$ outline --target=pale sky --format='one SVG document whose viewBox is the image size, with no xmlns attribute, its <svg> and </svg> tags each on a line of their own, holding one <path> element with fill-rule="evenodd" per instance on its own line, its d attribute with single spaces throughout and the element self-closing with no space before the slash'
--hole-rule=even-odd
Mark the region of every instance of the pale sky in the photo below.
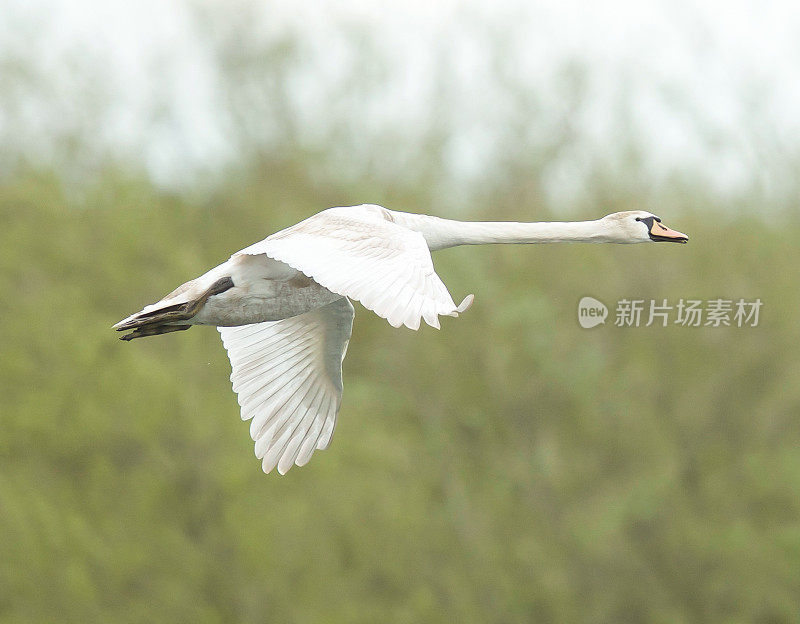
<svg viewBox="0 0 800 624">
<path fill-rule="evenodd" d="M 0 111 L 4 140 L 45 148 L 49 137 L 67 126 L 92 123 L 70 105 L 77 73 L 96 75 L 87 87 L 114 99 L 113 113 L 95 130 L 99 140 L 142 160 L 157 179 L 168 184 L 189 178 L 196 167 L 215 168 L 233 156 L 218 112 L 220 95 L 209 61 L 209 47 L 192 23 L 198 11 L 231 16 L 248 4 L 264 17 L 258 28 L 266 41 L 290 29 L 301 34 L 309 67 L 293 79 L 304 135 L 310 143 L 327 132 L 330 115 L 322 98 L 354 62 L 340 26 L 366 31 L 387 65 L 385 81 L 354 104 L 352 125 L 362 124 L 366 132 L 409 127 L 431 114 L 428 104 L 438 84 L 429 61 L 434 50 L 444 51 L 448 60 L 448 85 L 456 100 L 448 115 L 457 132 L 451 150 L 454 169 L 468 176 L 492 156 L 496 129 L 504 123 L 510 104 L 488 87 L 498 70 L 487 63 L 490 46 L 503 42 L 504 70 L 541 101 L 531 126 L 545 128 L 564 113 L 558 86 L 565 60 L 586 66 L 587 105 L 572 120 L 589 151 L 613 153 L 622 102 L 629 131 L 636 136 L 648 170 L 658 180 L 678 171 L 697 172 L 723 192 L 757 176 L 778 178 L 785 173 L 765 170 L 771 144 L 797 155 L 800 139 L 800 4 L 773 0 L 686 0 L 678 1 L 492 0 L 416 0 L 400 4 L 351 0 L 272 2 L 108 1 L 0 0 L 0 55 L 9 49 L 39 66 L 48 89 L 31 89 L 13 128 Z M 550 179 L 554 195 L 570 199 L 569 183 L 580 173 L 585 152 L 555 162 Z M 160 109 L 169 122 L 152 131 L 153 109 Z"/>
</svg>

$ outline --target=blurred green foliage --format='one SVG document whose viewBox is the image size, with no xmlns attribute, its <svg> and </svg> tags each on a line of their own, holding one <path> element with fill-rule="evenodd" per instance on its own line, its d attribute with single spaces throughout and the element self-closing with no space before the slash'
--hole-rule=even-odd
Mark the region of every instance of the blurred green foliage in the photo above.
<svg viewBox="0 0 800 624">
<path fill-rule="evenodd" d="M 215 330 L 205 328 L 124 344 L 109 325 L 226 258 L 231 252 L 329 205 L 376 201 L 400 209 L 460 218 L 543 220 L 553 217 L 519 186 L 499 184 L 488 203 L 476 199 L 459 214 L 443 213 L 423 188 L 343 184 L 313 175 L 302 162 L 262 162 L 205 197 L 161 192 L 144 179 L 105 170 L 78 198 L 68 193 L 56 174 L 28 169 L 0 183 L 0 394 L 0 622 L 626 622 L 800 622 L 800 382 L 796 218 L 766 219 L 646 206 L 692 237 L 689 245 L 478 247 L 437 253 L 435 264 L 456 299 L 474 291 L 476 304 L 459 319 L 445 319 L 441 332 L 397 330 L 359 306 L 346 365 L 344 400 L 332 446 L 286 476 L 263 475 L 228 381 L 229 365 Z M 612 306 L 618 299 L 761 298 L 764 304 L 758 328 L 578 327 L 577 300 L 591 294 Z M 590 217 L 635 206 L 638 198 L 613 198 L 579 216 Z"/>
</svg>

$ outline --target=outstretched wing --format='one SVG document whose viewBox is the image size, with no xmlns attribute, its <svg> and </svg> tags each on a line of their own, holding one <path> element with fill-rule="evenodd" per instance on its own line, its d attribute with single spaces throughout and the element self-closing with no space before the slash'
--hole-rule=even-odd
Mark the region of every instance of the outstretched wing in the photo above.
<svg viewBox="0 0 800 624">
<path fill-rule="evenodd" d="M 354 310 L 347 298 L 342 298 L 307 313 L 279 321 L 218 328 L 232 365 L 231 381 L 237 394 L 243 420 L 251 420 L 250 432 L 255 444 L 255 455 L 262 460 L 262 469 L 267 473 L 277 466 L 279 474 L 284 474 L 295 464 L 301 466 L 306 464 L 315 450 L 328 448 L 342 396 L 342 363 L 351 333 Z"/>
<path fill-rule="evenodd" d="M 431 326 L 439 328 L 438 315 L 456 316 L 467 308 L 473 299 L 470 294 L 459 307 L 455 305 L 445 285 L 435 272 L 429 250 L 423 236 L 417 232 L 393 223 L 388 212 L 376 206 L 358 206 L 325 210 L 235 254 L 263 254 L 292 266 L 331 291 L 358 301 L 396 327 L 402 325 L 417 330 L 422 318 Z"/>
</svg>

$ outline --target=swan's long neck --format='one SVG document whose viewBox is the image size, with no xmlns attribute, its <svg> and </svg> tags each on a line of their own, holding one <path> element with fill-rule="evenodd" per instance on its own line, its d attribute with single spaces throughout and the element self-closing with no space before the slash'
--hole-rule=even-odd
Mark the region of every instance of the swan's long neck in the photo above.
<svg viewBox="0 0 800 624">
<path fill-rule="evenodd" d="M 418 215 L 394 211 L 389 211 L 394 221 L 399 224 L 421 233 L 432 251 L 460 245 L 507 243 L 520 244 L 577 242 L 599 243 L 604 242 L 617 242 L 612 239 L 602 220 L 571 222 L 539 222 L 529 223 L 507 222 L 466 222 L 451 220 L 425 215 Z"/>
</svg>

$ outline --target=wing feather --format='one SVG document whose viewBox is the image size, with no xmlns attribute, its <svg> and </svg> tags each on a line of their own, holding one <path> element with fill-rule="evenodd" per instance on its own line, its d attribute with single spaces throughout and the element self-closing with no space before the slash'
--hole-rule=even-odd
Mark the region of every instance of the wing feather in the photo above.
<svg viewBox="0 0 800 624">
<path fill-rule="evenodd" d="M 279 473 L 284 474 L 294 465 L 305 465 L 314 451 L 326 448 L 332 435 L 342 395 L 341 367 L 351 332 L 354 310 L 348 299 L 344 297 L 307 313 L 283 320 L 235 327 L 218 327 L 232 365 L 231 381 L 237 394 L 243 420 L 251 419 L 250 434 L 255 443 L 255 455 L 262 460 L 262 467 L 266 473 L 277 467 Z"/>
<path fill-rule="evenodd" d="M 458 316 L 459 311 L 446 287 L 435 271 L 427 244 L 422 234 L 392 222 L 388 212 L 379 207 L 366 205 L 325 210 L 235 254 L 266 255 L 293 267 L 333 292 L 359 301 L 366 307 L 396 326 L 404 325 L 417 330 L 422 320 L 434 327 L 439 327 L 438 315 Z"/>
</svg>

